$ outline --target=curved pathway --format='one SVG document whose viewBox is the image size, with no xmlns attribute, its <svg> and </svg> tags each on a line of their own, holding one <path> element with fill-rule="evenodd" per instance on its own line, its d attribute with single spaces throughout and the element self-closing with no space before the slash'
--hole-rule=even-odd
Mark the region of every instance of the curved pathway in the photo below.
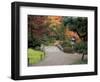
<svg viewBox="0 0 100 82">
<path fill-rule="evenodd" d="M 72 64 L 79 60 L 81 60 L 82 55 L 76 54 L 65 53 L 61 51 L 58 47 L 54 46 L 46 46 L 45 49 L 46 56 L 42 61 L 37 64 L 33 65 L 36 66 L 43 66 L 56 65 L 67 65 Z"/>
</svg>

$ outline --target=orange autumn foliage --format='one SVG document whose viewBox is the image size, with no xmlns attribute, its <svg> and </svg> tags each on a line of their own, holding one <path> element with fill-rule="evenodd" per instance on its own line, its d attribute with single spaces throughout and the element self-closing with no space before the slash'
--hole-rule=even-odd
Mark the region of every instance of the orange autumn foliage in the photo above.
<svg viewBox="0 0 100 82">
<path fill-rule="evenodd" d="M 76 40 L 76 42 L 80 42 L 81 40 L 76 32 L 71 31 L 67 29 L 65 31 L 65 36 L 69 38 L 73 38 L 73 36 Z"/>
<path fill-rule="evenodd" d="M 61 23 L 62 17 L 60 16 L 48 16 L 48 22 L 50 25 L 49 26 L 51 27 L 55 26 L 56 27 L 60 27 L 58 26 L 62 24 Z"/>
<path fill-rule="evenodd" d="M 48 19 L 49 27 L 54 28 L 54 27 L 57 28 L 61 28 L 62 21 L 62 17 L 60 16 L 48 16 L 47 19 Z M 73 36 L 76 40 L 76 42 L 80 42 L 81 40 L 78 35 L 78 34 L 74 32 L 69 30 L 70 29 L 66 29 L 65 32 L 65 37 L 72 38 Z M 54 34 L 52 33 L 51 33 L 52 35 Z"/>
</svg>

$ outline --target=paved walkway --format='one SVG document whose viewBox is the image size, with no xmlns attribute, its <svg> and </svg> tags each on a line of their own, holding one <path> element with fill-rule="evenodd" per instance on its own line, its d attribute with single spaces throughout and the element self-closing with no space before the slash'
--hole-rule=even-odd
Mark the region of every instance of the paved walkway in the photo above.
<svg viewBox="0 0 100 82">
<path fill-rule="evenodd" d="M 49 46 L 45 47 L 45 50 L 46 56 L 42 61 L 37 64 L 34 65 L 37 66 L 43 66 L 56 65 L 67 65 L 75 63 L 75 61 L 81 60 L 82 55 L 76 54 L 65 53 L 60 50 L 60 49 L 55 46 Z"/>
</svg>

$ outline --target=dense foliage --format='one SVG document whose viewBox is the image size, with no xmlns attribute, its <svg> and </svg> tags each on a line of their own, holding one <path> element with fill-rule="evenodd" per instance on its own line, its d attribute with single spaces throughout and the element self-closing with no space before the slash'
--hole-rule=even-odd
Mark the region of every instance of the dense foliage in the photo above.
<svg viewBox="0 0 100 82">
<path fill-rule="evenodd" d="M 87 54 L 87 43 L 85 42 L 79 42 L 81 43 L 77 43 L 75 46 L 75 49 L 78 53 Z"/>
<path fill-rule="evenodd" d="M 87 41 L 87 30 L 88 32 L 87 27 L 88 22 L 87 17 L 64 17 L 64 25 L 66 26 L 71 30 L 77 33 L 78 35 L 81 39 L 82 40 Z"/>
<path fill-rule="evenodd" d="M 45 16 L 33 15 L 29 15 L 28 18 L 28 46 L 29 48 L 38 49 L 38 51 L 41 45 L 42 44 L 47 45 L 51 45 L 57 41 L 61 41 L 63 42 L 58 44 L 60 45 L 67 51 L 69 50 L 67 49 L 73 50 L 73 45 L 71 43 L 72 40 L 70 39 L 74 38 L 77 39 L 74 36 L 76 35 L 77 36 L 81 39 L 79 43 L 75 43 L 74 47 L 76 52 L 83 53 L 87 52 L 87 27 L 88 21 L 87 17 L 76 17 L 54 16 Z M 70 36 L 69 38 L 67 33 L 67 37 L 65 33 L 66 33 L 66 30 L 67 28 L 70 32 L 71 31 L 69 35 L 71 35 L 71 38 Z"/>
</svg>

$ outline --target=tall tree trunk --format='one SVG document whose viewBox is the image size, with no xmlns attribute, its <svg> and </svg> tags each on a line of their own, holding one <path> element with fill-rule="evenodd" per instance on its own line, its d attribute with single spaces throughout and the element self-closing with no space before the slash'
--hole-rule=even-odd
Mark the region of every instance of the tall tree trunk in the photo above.
<svg viewBox="0 0 100 82">
<path fill-rule="evenodd" d="M 84 56 L 85 54 L 83 52 L 81 60 L 83 61 L 84 60 Z"/>
</svg>

